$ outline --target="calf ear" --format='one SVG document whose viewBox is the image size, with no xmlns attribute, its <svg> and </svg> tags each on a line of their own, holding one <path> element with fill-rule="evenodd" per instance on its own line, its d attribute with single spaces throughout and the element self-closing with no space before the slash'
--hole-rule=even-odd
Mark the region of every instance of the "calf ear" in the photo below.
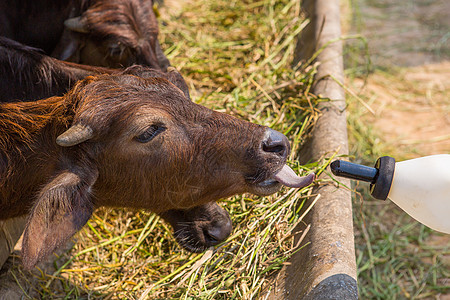
<svg viewBox="0 0 450 300">
<path fill-rule="evenodd" d="M 187 98 L 191 100 L 188 87 L 187 84 L 182 76 L 178 71 L 177 69 L 171 66 L 170 66 L 168 67 L 167 68 L 167 74 L 168 78 L 167 79 L 173 84 L 179 88 Z"/>
<path fill-rule="evenodd" d="M 33 207 L 25 229 L 22 247 L 23 264 L 28 269 L 34 267 L 38 262 L 51 253 L 81 229 L 91 216 L 93 211 L 93 206 L 90 196 L 91 187 L 97 178 L 97 174 L 84 174 L 80 175 L 69 171 L 64 171 L 50 181 L 40 192 L 38 198 Z"/>
<path fill-rule="evenodd" d="M 70 30 L 81 33 L 89 33 L 89 29 L 88 26 L 85 21 L 81 16 L 77 17 L 76 17 L 65 20 L 64 23 L 65 27 L 69 29 Z"/>
</svg>

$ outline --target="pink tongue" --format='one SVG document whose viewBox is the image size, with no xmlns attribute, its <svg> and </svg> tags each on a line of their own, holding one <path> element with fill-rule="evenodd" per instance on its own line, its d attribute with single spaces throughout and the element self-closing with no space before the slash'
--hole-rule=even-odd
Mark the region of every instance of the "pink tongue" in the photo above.
<svg viewBox="0 0 450 300">
<path fill-rule="evenodd" d="M 293 170 L 288 166 L 284 165 L 282 169 L 276 174 L 275 174 L 273 178 L 282 184 L 289 187 L 294 188 L 300 188 L 305 187 L 309 185 L 314 181 L 315 175 L 316 174 L 312 173 L 306 176 L 302 177 L 297 176 Z"/>
</svg>

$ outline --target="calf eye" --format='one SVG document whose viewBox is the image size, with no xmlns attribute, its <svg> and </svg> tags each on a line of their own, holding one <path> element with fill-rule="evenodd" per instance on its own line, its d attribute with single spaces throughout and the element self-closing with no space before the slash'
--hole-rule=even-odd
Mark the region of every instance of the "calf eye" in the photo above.
<svg viewBox="0 0 450 300">
<path fill-rule="evenodd" d="M 138 142 L 145 143 L 149 142 L 151 140 L 155 137 L 160 133 L 164 131 L 165 131 L 166 128 L 160 125 L 152 125 L 143 133 L 135 137 L 135 138 Z"/>
</svg>

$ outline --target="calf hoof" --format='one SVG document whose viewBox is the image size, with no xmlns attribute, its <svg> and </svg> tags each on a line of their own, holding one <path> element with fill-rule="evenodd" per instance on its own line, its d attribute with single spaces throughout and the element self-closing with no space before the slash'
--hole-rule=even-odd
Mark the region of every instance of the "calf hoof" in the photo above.
<svg viewBox="0 0 450 300">
<path fill-rule="evenodd" d="M 191 252 L 201 252 L 224 241 L 230 234 L 232 230 L 232 224 L 228 213 L 216 203 L 214 202 L 186 210 L 172 210 L 162 213 L 161 217 L 170 223 L 174 230 L 174 235 L 180 246 Z"/>
</svg>

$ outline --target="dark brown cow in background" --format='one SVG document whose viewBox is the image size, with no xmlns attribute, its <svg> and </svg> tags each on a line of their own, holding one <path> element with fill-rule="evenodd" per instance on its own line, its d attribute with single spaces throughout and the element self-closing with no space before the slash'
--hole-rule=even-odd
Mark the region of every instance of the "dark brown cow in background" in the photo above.
<svg viewBox="0 0 450 300">
<path fill-rule="evenodd" d="M 65 21 L 66 30 L 63 35 L 62 40 L 53 52 L 54 56 L 61 59 L 86 64 L 113 67 L 121 67 L 136 64 L 148 66 L 165 71 L 170 64 L 163 52 L 158 41 L 158 24 L 153 9 L 153 3 L 149 0 L 97 0 L 79 16 Z"/>
<path fill-rule="evenodd" d="M 63 1 L 43 0 L 20 0 L 14 1 L 0 0 L 0 36 L 4 36 L 30 46 L 42 49 L 48 54 L 53 54 L 57 58 L 83 64 L 117 68 L 130 66 L 134 64 L 144 65 L 165 71 L 170 64 L 161 49 L 158 39 L 158 26 L 151 0 L 67 0 Z"/>
<path fill-rule="evenodd" d="M 0 103 L 0 219 L 22 215 L 32 208 L 24 235 L 23 248 L 24 263 L 29 269 L 69 238 L 87 222 L 95 207 L 102 206 L 144 208 L 164 215 L 169 210 L 184 210 L 198 207 L 237 193 L 249 192 L 260 195 L 268 195 L 278 190 L 282 184 L 298 187 L 310 184 L 314 176 L 298 178 L 285 163 L 290 150 L 286 137 L 276 131 L 207 109 L 190 101 L 178 87 L 163 78 L 143 78 L 125 73 L 90 77 L 78 82 L 72 90 L 63 97 L 54 97 L 34 102 Z"/>
</svg>

